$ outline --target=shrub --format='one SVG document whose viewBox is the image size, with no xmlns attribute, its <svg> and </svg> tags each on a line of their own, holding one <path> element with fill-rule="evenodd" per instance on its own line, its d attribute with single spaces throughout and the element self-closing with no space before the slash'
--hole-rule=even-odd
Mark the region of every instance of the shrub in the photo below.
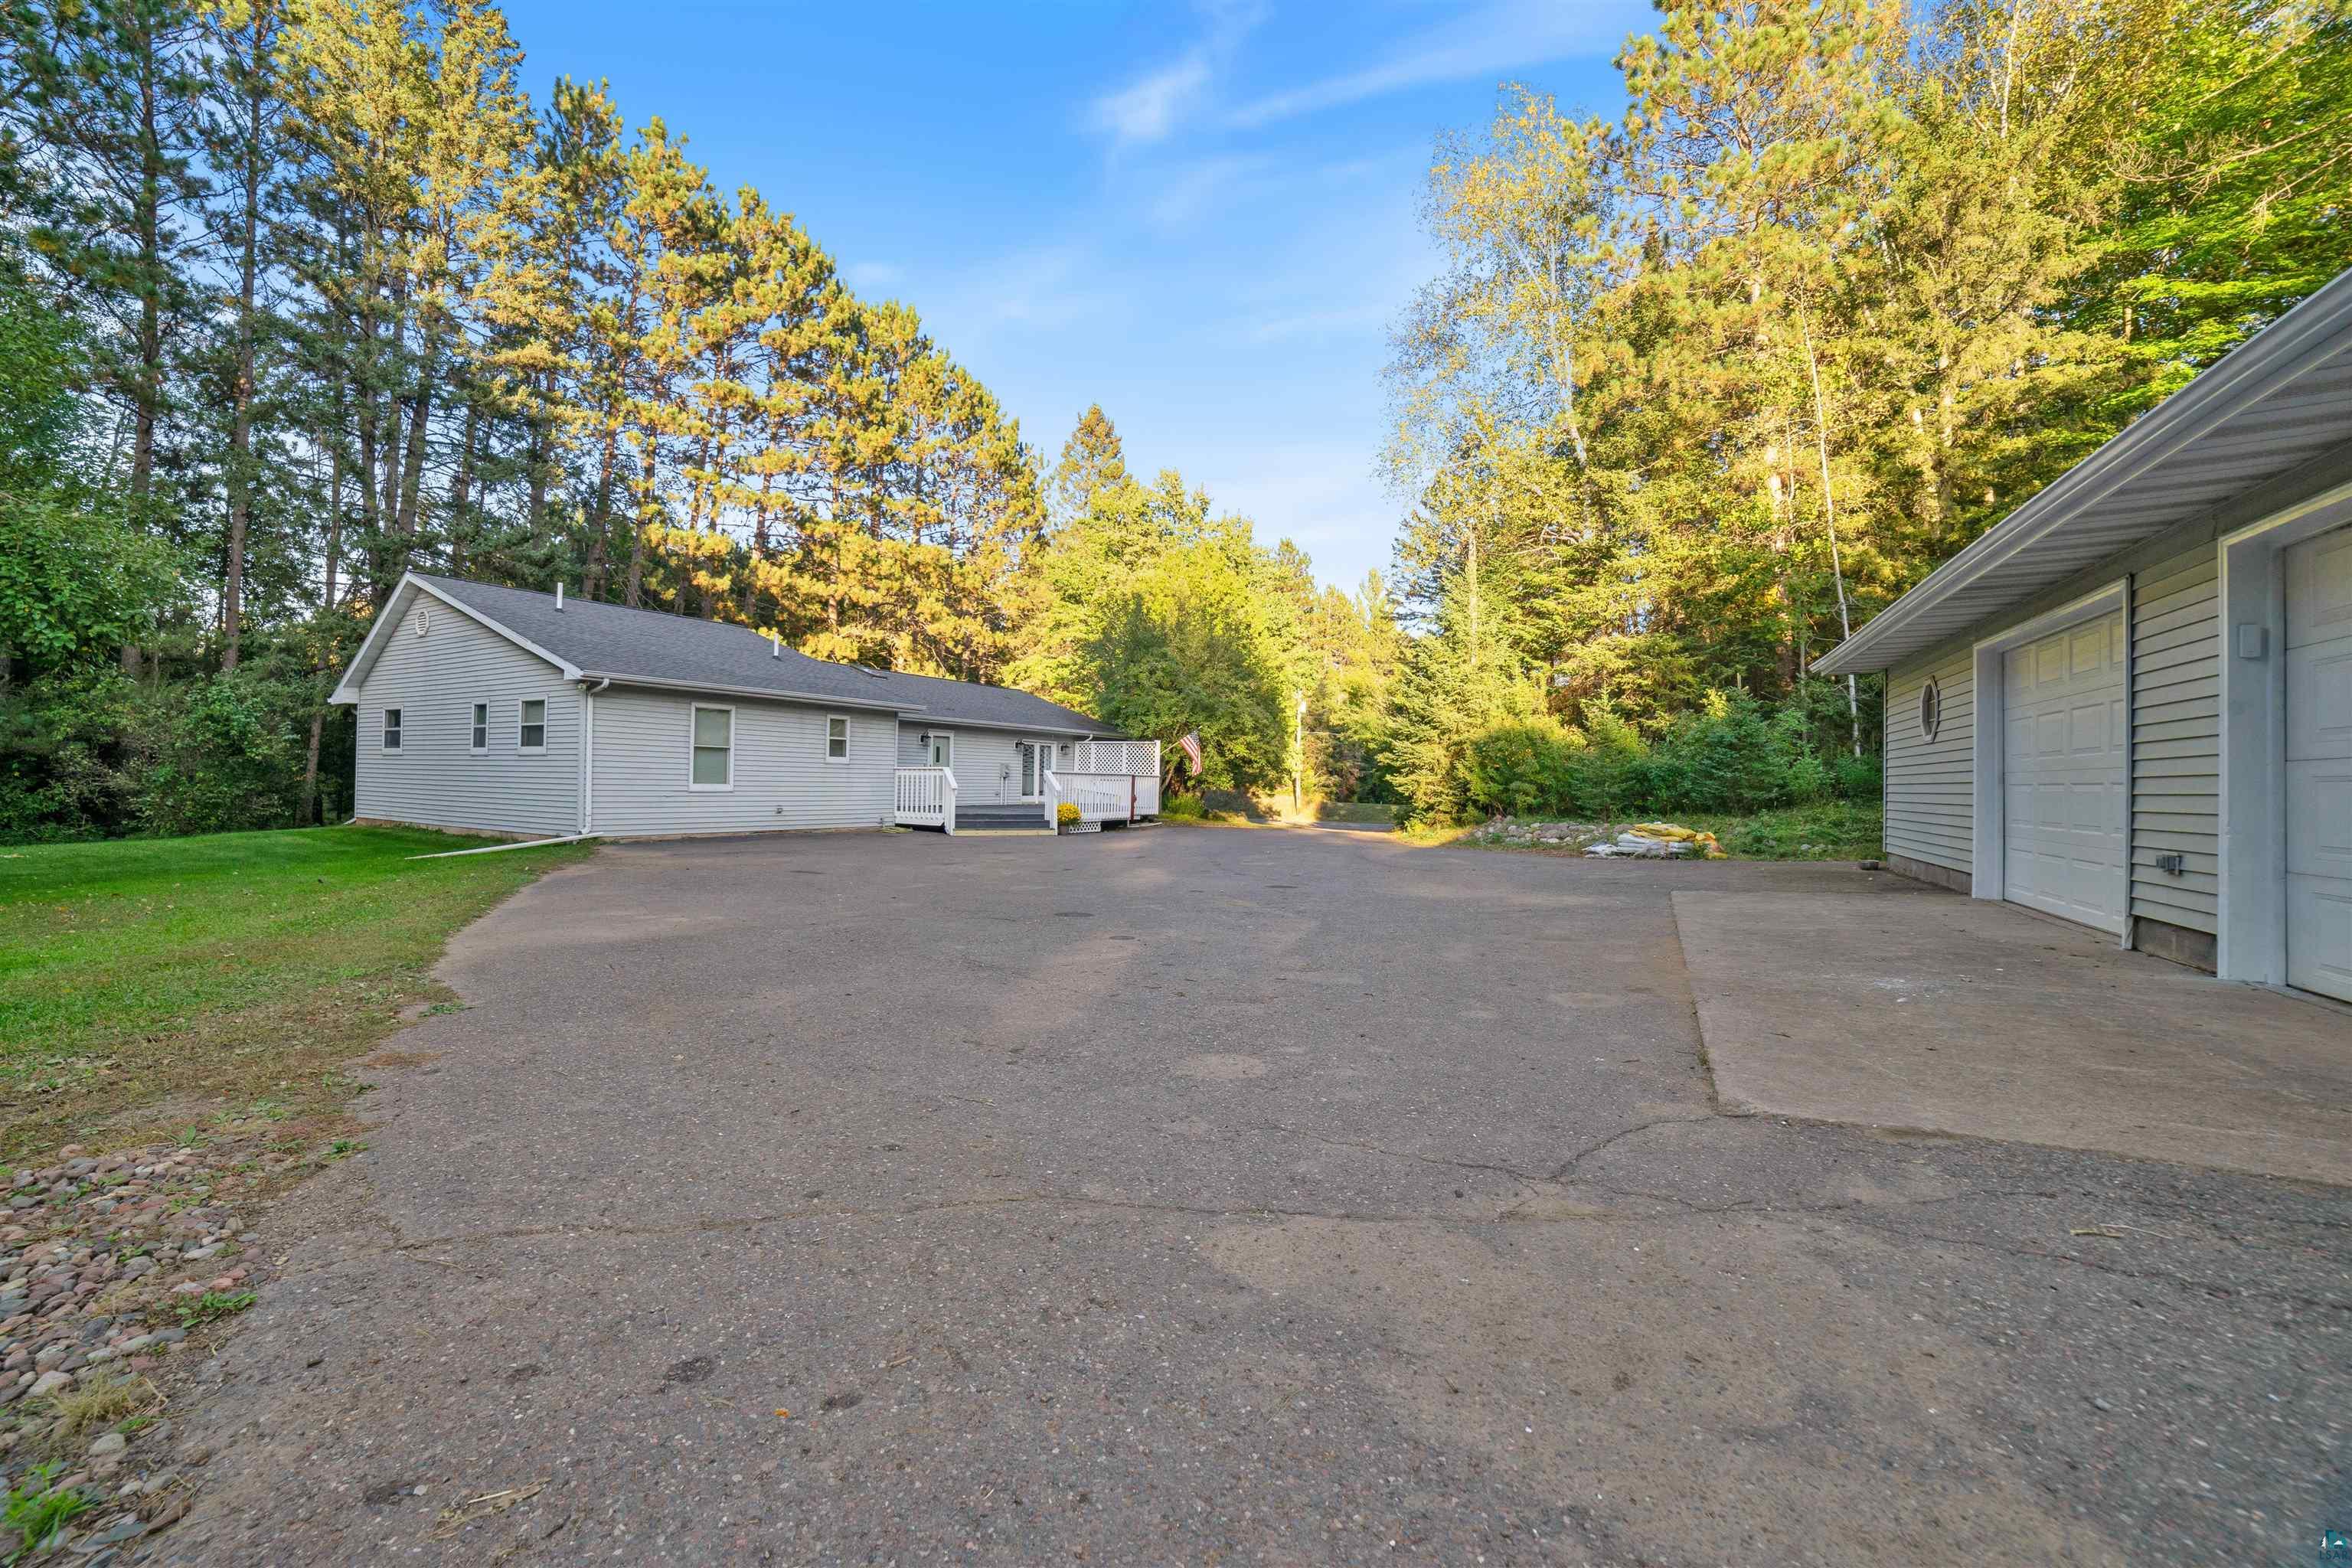
<svg viewBox="0 0 2352 1568">
<path fill-rule="evenodd" d="M 1661 739 L 1650 757 L 1647 801 L 1665 809 L 1702 812 L 1732 812 L 1767 808 L 1785 804 L 1790 797 L 1790 770 L 1800 741 L 1796 726 L 1768 714 L 1759 703 L 1742 692 L 1711 692 L 1701 711 L 1676 721 Z"/>
<path fill-rule="evenodd" d="M 1646 803 L 1654 789 L 1649 750 L 1635 726 L 1610 707 L 1589 704 L 1584 729 L 1587 745 L 1571 768 L 1571 808 L 1576 816 L 1606 819 L 1624 814 Z"/>
<path fill-rule="evenodd" d="M 1494 725 L 1468 738 L 1460 765 L 1464 802 L 1481 814 L 1612 820 L 1664 814 L 1744 814 L 1843 799 L 1874 803 L 1880 794 L 1880 762 L 1838 750 L 1851 743 L 1842 687 L 1834 690 L 1836 725 L 1824 722 L 1830 698 L 1819 693 L 1773 708 L 1738 691 L 1710 693 L 1702 708 L 1670 723 L 1652 740 L 1603 703 L 1588 703 L 1581 733 L 1544 717 Z"/>
<path fill-rule="evenodd" d="M 1874 753 L 1857 757 L 1848 753 L 1836 758 L 1831 764 L 1834 794 L 1841 799 L 1861 803 L 1874 803 L 1882 800 L 1884 793 L 1884 771 L 1882 759 Z"/>
<path fill-rule="evenodd" d="M 144 711 L 145 723 L 128 739 L 144 774 L 139 814 L 145 830 L 169 836 L 293 825 L 297 814 L 310 694 L 305 682 L 274 678 L 259 669 L 243 669 L 172 689 Z"/>
<path fill-rule="evenodd" d="M 1181 820 L 1199 821 L 1205 817 L 1205 803 L 1199 794 L 1172 795 L 1163 799 L 1160 815 L 1164 817 Z"/>
<path fill-rule="evenodd" d="M 1545 716 L 1497 725 L 1472 736 L 1465 749 L 1465 800 L 1470 807 L 1491 816 L 1551 815 L 1567 809 L 1571 794 L 1571 766 L 1574 754 L 1583 748 L 1583 739 Z"/>
</svg>

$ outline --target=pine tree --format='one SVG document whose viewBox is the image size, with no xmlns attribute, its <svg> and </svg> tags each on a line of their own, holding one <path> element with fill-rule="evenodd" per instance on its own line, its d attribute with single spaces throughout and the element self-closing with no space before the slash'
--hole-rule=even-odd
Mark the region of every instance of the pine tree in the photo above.
<svg viewBox="0 0 2352 1568">
<path fill-rule="evenodd" d="M 215 67 L 209 79 L 205 125 L 206 153 L 225 189 L 214 232 L 234 282 L 224 375 L 229 427 L 222 474 L 226 503 L 220 614 L 222 670 L 236 669 L 241 655 L 246 611 L 247 567 L 257 489 L 262 480 L 253 445 L 260 363 L 268 305 L 262 293 L 270 248 L 263 227 L 270 217 L 272 171 L 278 158 L 280 96 L 275 59 L 285 24 L 281 0 L 233 0 L 205 19 Z"/>
<path fill-rule="evenodd" d="M 1049 515 L 1057 527 L 1085 512 L 1097 491 L 1119 489 L 1132 482 L 1124 460 L 1123 445 L 1115 427 L 1098 404 L 1093 404 L 1082 414 L 1066 442 L 1047 488 Z"/>
</svg>

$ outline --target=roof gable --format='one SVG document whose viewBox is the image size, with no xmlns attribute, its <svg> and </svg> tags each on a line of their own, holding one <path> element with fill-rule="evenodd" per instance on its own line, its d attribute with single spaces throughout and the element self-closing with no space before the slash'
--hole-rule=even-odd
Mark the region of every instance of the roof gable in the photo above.
<svg viewBox="0 0 2352 1568">
<path fill-rule="evenodd" d="M 567 679 L 577 679 L 581 672 L 565 659 L 485 616 L 479 610 L 435 587 L 431 582 L 414 573 L 404 575 L 379 613 L 329 701 L 335 703 L 356 702 L 360 687 L 419 599 L 430 599 L 550 663 Z"/>
</svg>

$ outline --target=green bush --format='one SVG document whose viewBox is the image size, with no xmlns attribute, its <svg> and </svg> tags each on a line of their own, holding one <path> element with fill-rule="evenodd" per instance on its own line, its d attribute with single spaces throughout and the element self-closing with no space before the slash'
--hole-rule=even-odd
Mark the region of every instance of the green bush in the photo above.
<svg viewBox="0 0 2352 1568">
<path fill-rule="evenodd" d="M 1671 722 L 1651 739 L 1603 704 L 1589 704 L 1581 733 L 1546 717 L 1499 723 L 1472 736 L 1464 747 L 1461 772 L 1465 806 L 1479 815 L 1610 820 L 1667 815 L 1742 814 L 1843 800 L 1876 802 L 1882 773 L 1875 756 L 1857 758 L 1840 749 L 1852 743 L 1843 687 L 1770 708 L 1740 692 L 1711 692 L 1700 709 Z"/>
<path fill-rule="evenodd" d="M 165 837 L 294 825 L 298 810 L 309 713 L 307 684 L 274 680 L 264 672 L 243 669 L 172 689 L 143 710 L 144 722 L 131 738 L 144 776 L 137 812 L 143 830 Z"/>
<path fill-rule="evenodd" d="M 1841 799 L 1860 803 L 1876 803 L 1884 798 L 1884 770 L 1882 759 L 1874 753 L 1857 757 L 1848 753 L 1838 757 L 1831 763 L 1835 795 Z"/>
<path fill-rule="evenodd" d="M 0 843 L 50 842 L 147 835 L 167 836 L 295 826 L 299 816 L 310 728 L 320 679 L 305 668 L 266 648 L 234 674 L 196 673 L 164 682 L 128 679 L 110 665 L 64 669 L 0 689 Z M 330 815 L 350 799 L 353 721 L 347 709 L 327 714 L 320 749 L 321 808 Z"/>
<path fill-rule="evenodd" d="M 1648 764 L 1647 802 L 1661 809 L 1699 812 L 1732 812 L 1770 808 L 1790 803 L 1800 782 L 1791 773 L 1802 745 L 1799 721 L 1793 713 L 1770 714 L 1745 693 L 1710 693 L 1703 710 L 1675 721 L 1652 750 Z M 1816 775 L 1820 788 L 1826 789 L 1826 775 Z"/>
<path fill-rule="evenodd" d="M 1160 815 L 1165 818 L 1193 821 L 1202 820 L 1205 815 L 1205 804 L 1200 794 L 1180 794 L 1167 796 L 1163 799 Z"/>
<path fill-rule="evenodd" d="M 1584 749 L 1583 739 L 1546 717 L 1497 725 L 1471 737 L 1464 752 L 1465 797 L 1472 809 L 1491 816 L 1530 816 L 1554 813 L 1571 797 L 1571 773 L 1576 754 Z"/>
</svg>

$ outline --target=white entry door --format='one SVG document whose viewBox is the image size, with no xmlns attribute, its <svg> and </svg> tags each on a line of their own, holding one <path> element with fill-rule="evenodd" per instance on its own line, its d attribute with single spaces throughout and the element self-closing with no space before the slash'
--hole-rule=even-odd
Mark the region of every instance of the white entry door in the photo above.
<svg viewBox="0 0 2352 1568">
<path fill-rule="evenodd" d="M 2285 777 L 2287 902 L 2287 979 L 2291 985 L 2352 1001 L 2352 529 L 2336 531 L 2288 549 L 2284 562 L 2287 605 Z"/>
<path fill-rule="evenodd" d="M 2127 797 L 2124 776 L 2128 723 L 2124 701 L 2125 637 L 2122 612 L 2118 611 L 2065 627 L 2003 655 L 2003 895 L 2007 900 L 2100 929 L 2121 932 L 2125 912 L 2124 831 Z"/>
<path fill-rule="evenodd" d="M 1017 742 L 1021 768 L 1020 793 L 1022 801 L 1042 801 L 1045 786 L 1045 773 L 1050 764 L 1050 750 L 1030 742 Z"/>
</svg>

